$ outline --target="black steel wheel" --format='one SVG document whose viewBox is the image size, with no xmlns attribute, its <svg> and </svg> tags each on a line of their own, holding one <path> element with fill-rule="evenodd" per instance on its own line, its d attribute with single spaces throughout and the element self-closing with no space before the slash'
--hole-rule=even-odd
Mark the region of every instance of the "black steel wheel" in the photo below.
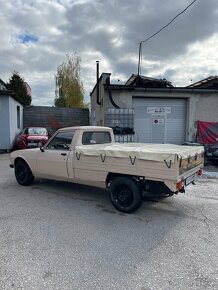
<svg viewBox="0 0 218 290">
<path fill-rule="evenodd" d="M 138 209 L 141 205 L 143 200 L 142 197 L 141 191 L 138 186 L 136 181 L 133 178 L 129 177 L 118 177 L 112 181 L 109 188 L 111 201 L 115 208 L 120 211 L 126 213 L 131 213 Z"/>
<path fill-rule="evenodd" d="M 24 160 L 20 159 L 15 164 L 15 175 L 17 182 L 21 185 L 27 186 L 28 185 L 32 184 L 34 180 L 34 177 L 31 171 L 31 170 L 28 165 Z"/>
</svg>

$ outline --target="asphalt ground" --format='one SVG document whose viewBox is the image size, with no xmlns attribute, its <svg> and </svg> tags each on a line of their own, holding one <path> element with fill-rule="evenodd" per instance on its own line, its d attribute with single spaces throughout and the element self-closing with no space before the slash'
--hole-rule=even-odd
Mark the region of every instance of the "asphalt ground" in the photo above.
<svg viewBox="0 0 218 290">
<path fill-rule="evenodd" d="M 8 154 L 0 154 L 0 289 L 48 290 L 97 289 L 169 290 L 173 289 L 180 290 L 205 290 L 218 289 L 218 179 L 206 176 L 198 180 L 196 185 L 187 187 L 186 193 L 157 201 L 146 201 L 137 212 L 129 215 L 121 213 L 115 210 L 109 200 L 107 191 L 92 187 L 45 180 L 36 180 L 33 185 L 26 187 L 19 186 L 15 179 L 13 170 L 9 168 Z"/>
</svg>

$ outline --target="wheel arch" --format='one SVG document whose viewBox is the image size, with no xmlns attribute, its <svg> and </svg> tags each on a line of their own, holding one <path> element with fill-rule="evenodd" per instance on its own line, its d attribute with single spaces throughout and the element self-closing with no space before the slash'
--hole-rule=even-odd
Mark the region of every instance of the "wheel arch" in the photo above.
<svg viewBox="0 0 218 290">
<path fill-rule="evenodd" d="M 29 163 L 30 162 L 26 162 L 28 161 L 24 158 L 20 156 L 19 156 L 15 158 L 14 162 L 14 166 L 16 166 L 16 163 L 20 160 L 24 161 L 28 166 L 33 174 L 33 171 Z"/>
<path fill-rule="evenodd" d="M 106 178 L 106 188 L 108 188 L 110 184 L 110 182 L 116 178 L 121 177 L 127 177 L 135 181 L 136 183 L 144 181 L 144 177 L 140 176 L 131 175 L 127 174 L 123 174 L 119 173 L 109 172 Z"/>
</svg>

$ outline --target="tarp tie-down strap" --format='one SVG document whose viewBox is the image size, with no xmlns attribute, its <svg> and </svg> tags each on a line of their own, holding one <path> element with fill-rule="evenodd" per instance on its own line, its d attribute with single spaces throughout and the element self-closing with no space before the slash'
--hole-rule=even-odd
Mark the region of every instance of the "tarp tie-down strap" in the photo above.
<svg viewBox="0 0 218 290">
<path fill-rule="evenodd" d="M 129 156 L 131 163 L 133 166 L 135 164 L 136 156 L 135 157 Z"/>
<path fill-rule="evenodd" d="M 172 163 L 171 159 L 168 163 L 165 159 L 164 161 L 166 165 L 168 167 L 166 168 L 171 168 Z"/>
</svg>

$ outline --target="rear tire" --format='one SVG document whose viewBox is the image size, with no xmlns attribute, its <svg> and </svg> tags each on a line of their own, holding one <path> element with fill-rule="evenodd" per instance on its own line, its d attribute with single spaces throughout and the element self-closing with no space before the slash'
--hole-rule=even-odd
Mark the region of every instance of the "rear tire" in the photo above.
<svg viewBox="0 0 218 290">
<path fill-rule="evenodd" d="M 34 177 L 31 171 L 31 170 L 28 165 L 25 161 L 20 159 L 15 164 L 15 175 L 16 179 L 19 184 L 24 186 L 31 185 L 33 183 L 34 179 Z"/>
<path fill-rule="evenodd" d="M 111 201 L 114 207 L 119 211 L 125 213 L 131 213 L 138 209 L 141 205 L 143 201 L 142 196 L 141 190 L 139 188 L 136 182 L 133 178 L 129 177 L 118 177 L 112 181 L 111 180 L 111 184 L 109 188 Z"/>
</svg>

